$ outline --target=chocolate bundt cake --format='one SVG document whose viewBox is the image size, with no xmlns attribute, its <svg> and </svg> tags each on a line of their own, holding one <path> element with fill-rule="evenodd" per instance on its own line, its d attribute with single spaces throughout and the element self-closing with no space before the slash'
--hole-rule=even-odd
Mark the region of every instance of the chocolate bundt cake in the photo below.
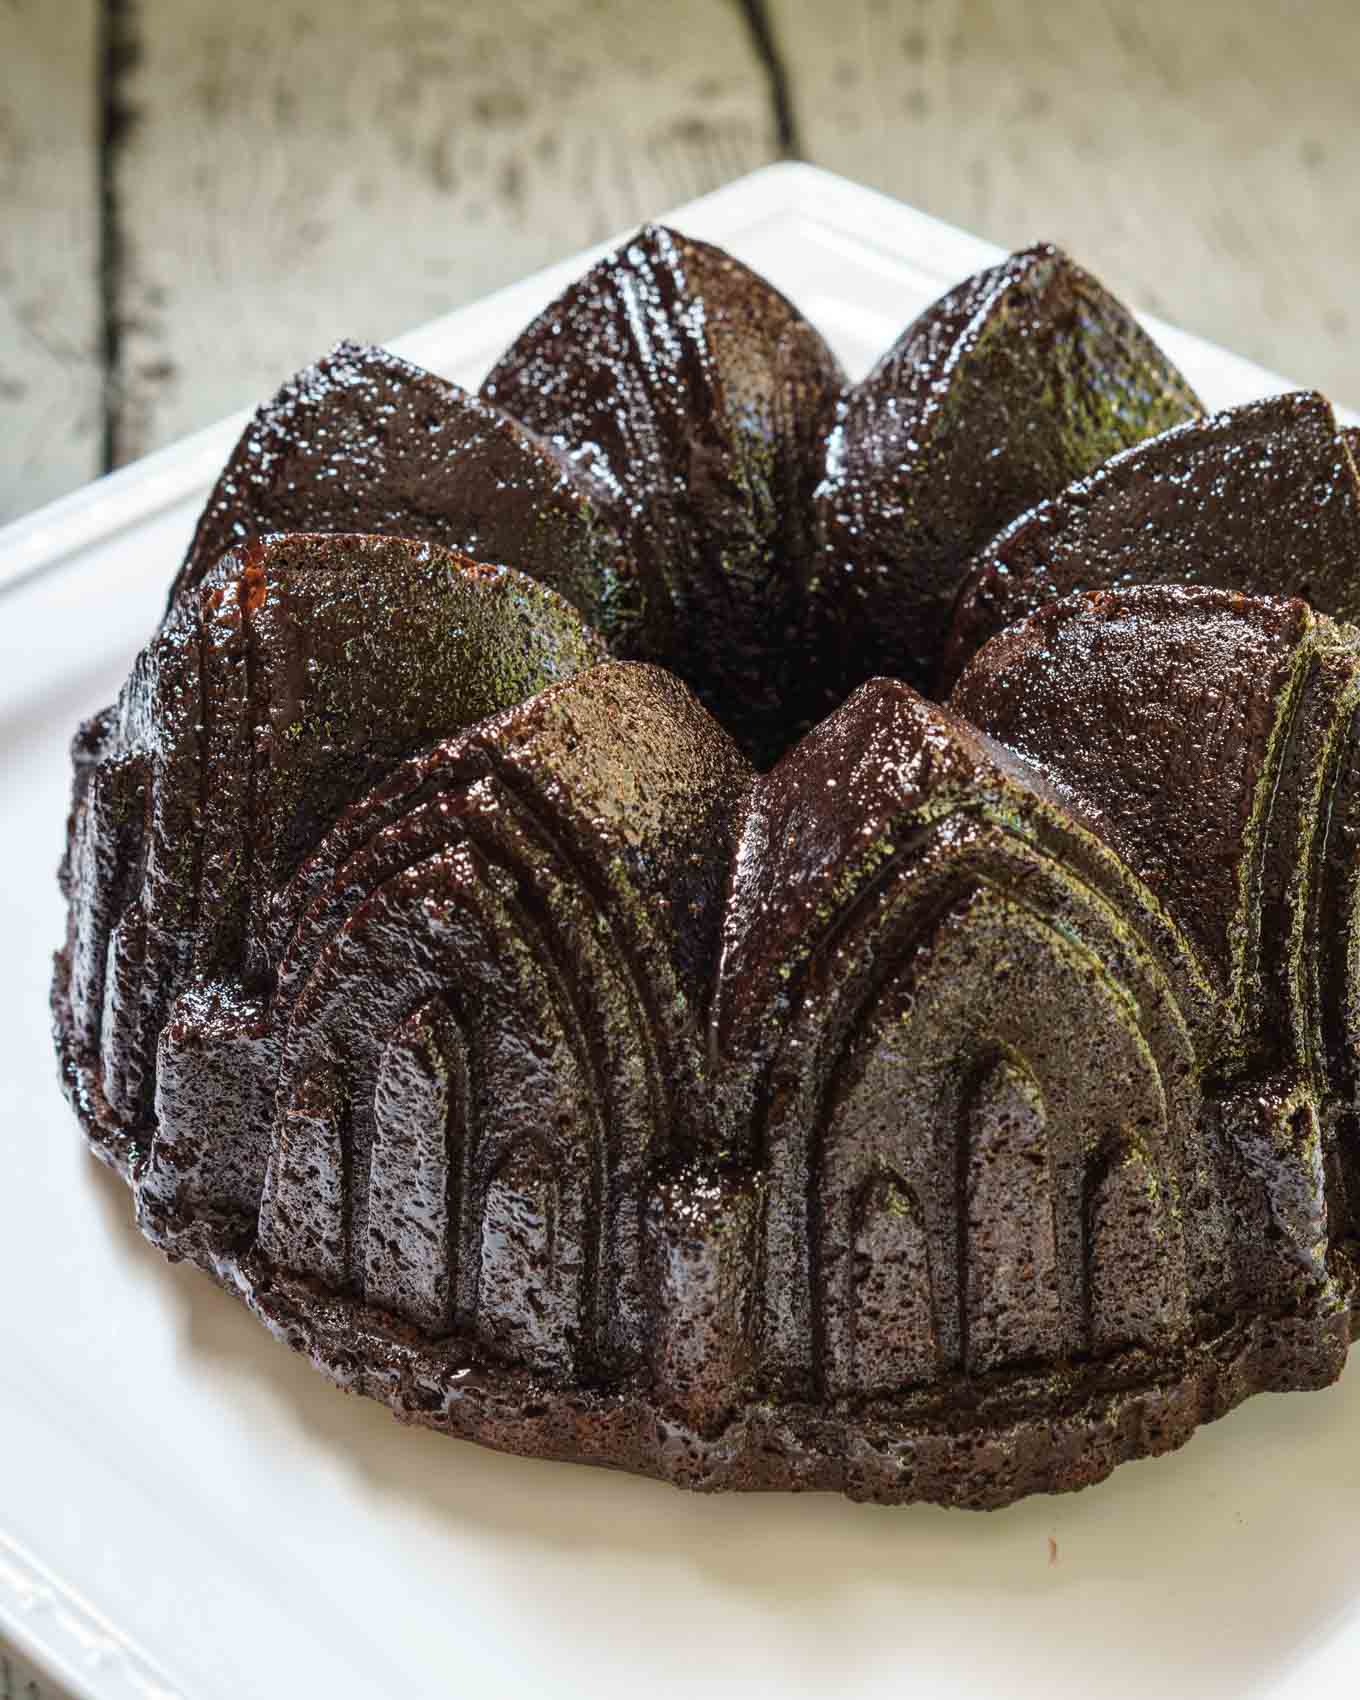
<svg viewBox="0 0 1360 1700">
<path fill-rule="evenodd" d="M 1339 1375 L 1351 1337 L 1360 1215 L 1360 629 L 1360 493 L 1350 440 L 1318 395 L 1284 396 L 1211 417 L 1122 307 L 1054 248 L 1036 248 L 968 281 L 927 312 L 856 386 L 789 302 L 727 255 L 670 231 L 648 228 L 592 270 L 528 327 L 475 396 L 380 351 L 345 345 L 289 383 L 249 426 L 210 499 L 160 625 L 115 703 L 79 731 L 53 999 L 63 1082 L 96 1153 L 127 1177 L 145 1235 L 210 1273 L 334 1380 L 431 1427 L 521 1453 L 616 1465 L 698 1488 L 834 1488 L 858 1498 L 987 1507 L 1096 1481 L 1122 1460 L 1165 1451 L 1254 1391 L 1322 1386 Z"/>
</svg>

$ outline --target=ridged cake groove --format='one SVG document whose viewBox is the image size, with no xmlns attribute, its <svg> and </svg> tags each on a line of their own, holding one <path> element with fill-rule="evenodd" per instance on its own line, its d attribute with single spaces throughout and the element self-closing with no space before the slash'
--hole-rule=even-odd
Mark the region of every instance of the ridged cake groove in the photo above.
<svg viewBox="0 0 1360 1700">
<path fill-rule="evenodd" d="M 379 351 L 343 345 L 260 410 L 214 490 L 160 625 L 115 704 L 78 733 L 53 1002 L 63 1081 L 96 1152 L 128 1178 L 144 1234 L 210 1273 L 339 1384 L 384 1400 L 402 1417 L 513 1451 L 622 1466 L 697 1488 L 834 1488 L 858 1498 L 986 1506 L 1094 1482 L 1123 1460 L 1169 1449 L 1255 1391 L 1323 1385 L 1340 1373 L 1351 1334 L 1360 1210 L 1360 632 L 1360 498 L 1352 447 L 1322 397 L 1288 396 L 1212 417 L 1116 300 L 1053 248 L 1032 248 L 945 296 L 854 386 L 792 304 L 721 252 L 652 226 L 588 273 L 525 331 L 474 397 Z"/>
</svg>

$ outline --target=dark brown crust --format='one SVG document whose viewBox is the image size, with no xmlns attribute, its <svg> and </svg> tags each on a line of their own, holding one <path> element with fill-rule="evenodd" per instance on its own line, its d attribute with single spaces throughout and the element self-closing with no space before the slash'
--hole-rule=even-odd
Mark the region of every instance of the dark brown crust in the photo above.
<svg viewBox="0 0 1360 1700">
<path fill-rule="evenodd" d="M 799 705 L 813 657 L 799 646 L 799 595 L 812 545 L 809 502 L 826 425 L 845 379 L 821 337 L 782 295 L 726 253 L 657 225 L 648 227 L 576 282 L 523 332 L 485 380 L 482 396 L 538 433 L 585 482 L 596 510 L 622 536 L 636 571 L 629 623 L 608 632 L 616 654 L 655 661 L 679 673 L 760 764 L 779 754 L 806 722 Z"/>
<path fill-rule="evenodd" d="M 1033 763 L 1091 806 L 1113 847 L 1169 908 L 1227 986 L 1240 906 L 1239 871 L 1251 854 L 1247 837 L 1259 827 L 1254 813 L 1296 680 L 1299 654 L 1313 621 L 1305 604 L 1173 586 L 1093 593 L 1050 604 L 1030 619 L 1004 630 L 981 654 L 950 697 L 953 711 Z"/>
<path fill-rule="evenodd" d="M 1189 386 L 1122 305 L 1058 249 L 1042 243 L 968 279 L 924 312 L 862 382 L 846 393 L 828 441 L 824 472 L 813 502 L 819 543 L 808 611 L 817 642 L 839 656 L 833 703 L 874 672 L 897 677 L 928 690 L 968 560 L 1002 525 L 1123 449 L 1202 412 Z"/>
<path fill-rule="evenodd" d="M 1121 1459 L 1163 1450 L 1255 1389 L 1325 1384 L 1343 1363 L 1353 1275 L 1322 1169 L 1340 1150 L 1327 1089 L 1294 1051 L 1262 1057 L 1222 1015 L 1224 972 L 1100 835 L 1133 847 L 1128 822 L 897 683 L 868 686 L 761 780 L 674 680 L 651 669 L 611 664 L 576 675 L 410 761 L 344 816 L 287 889 L 262 938 L 291 937 L 262 992 L 192 985 L 175 1000 L 160 1041 L 155 1129 L 129 1139 L 71 1022 L 64 954 L 54 992 L 67 1087 L 101 1155 L 125 1166 L 147 1235 L 208 1270 L 337 1381 L 384 1397 L 401 1415 L 508 1450 L 610 1463 L 698 1487 L 835 1487 L 859 1497 L 985 1506 L 1096 1481 Z M 1286 659 L 1317 645 L 1302 606 L 1152 590 L 1078 614 L 1114 637 L 1130 615 L 1151 659 L 1171 644 L 1223 645 L 1215 618 L 1237 619 Z M 1220 760 L 1249 792 L 1319 802 L 1270 763 Z M 1043 630 L 1006 668 L 1047 676 L 1062 651 Z M 1180 624 L 1168 638 L 1157 610 L 1178 597 Z M 1272 669 L 1244 662 L 1270 701 Z"/>
<path fill-rule="evenodd" d="M 342 342 L 323 359 L 292 377 L 249 423 L 209 498 L 170 598 L 172 606 L 200 583 L 225 553 L 269 534 L 341 532 L 401 537 L 438 543 L 483 562 L 513 566 L 561 593 L 601 630 L 611 630 L 615 582 L 623 569 L 619 537 L 598 519 L 582 484 L 543 444 L 487 402 L 383 349 Z"/>
<path fill-rule="evenodd" d="M 513 1371 L 470 1368 L 453 1352 L 433 1348 L 412 1329 L 269 1267 L 259 1256 L 240 1254 L 205 1225 L 171 1254 L 192 1261 L 338 1387 L 385 1403 L 400 1420 L 515 1455 L 622 1469 L 695 1491 L 829 1491 L 880 1504 L 931 1503 L 972 1510 L 996 1510 L 1035 1493 L 1067 1493 L 1097 1484 L 1123 1463 L 1176 1451 L 1205 1423 L 1215 1421 L 1258 1392 L 1325 1387 L 1342 1373 L 1352 1335 L 1349 1312 L 1253 1317 L 1201 1342 L 1150 1379 L 1148 1362 L 1137 1355 L 1107 1366 L 1103 1378 L 1048 1376 L 988 1390 L 973 1380 L 937 1389 L 930 1409 L 850 1411 L 790 1402 L 751 1401 L 730 1414 L 718 1434 L 706 1434 L 687 1424 L 646 1388 L 560 1389 Z M 127 1150 L 96 1135 L 91 1147 L 102 1160 L 126 1174 Z M 144 1208 L 142 1230 L 163 1247 L 171 1242 L 166 1229 Z"/>
<path fill-rule="evenodd" d="M 63 1083 L 97 1154 L 125 1174 L 152 1243 L 208 1272 L 340 1385 L 384 1399 L 400 1417 L 502 1449 L 629 1468 L 695 1488 L 837 1489 L 857 1498 L 986 1507 L 1095 1482 L 1123 1459 L 1163 1452 L 1258 1389 L 1321 1386 L 1340 1373 L 1351 1331 L 1360 1189 L 1353 1060 L 1360 1052 L 1360 635 L 1293 600 L 1151 584 L 1056 602 L 981 650 L 945 709 L 892 678 L 866 683 L 763 775 L 746 757 L 774 751 L 847 654 L 804 654 L 800 585 L 817 601 L 812 483 L 837 370 L 789 304 L 718 252 L 653 229 L 590 274 L 527 333 L 488 385 L 544 435 L 379 354 L 342 350 L 261 413 L 219 486 L 166 619 L 117 703 L 78 735 L 66 865 L 70 926 L 52 988 Z M 934 444 L 968 396 L 977 428 L 919 518 L 938 564 L 1004 495 L 1194 402 L 1118 306 L 1053 250 L 1039 249 L 967 284 L 915 327 L 863 394 L 901 402 Z M 653 645 L 733 714 L 746 754 L 672 672 L 616 659 L 553 589 L 445 546 L 465 534 L 528 562 L 607 621 L 617 647 Z M 1078 387 L 1076 411 L 1026 437 L 1037 370 Z M 879 459 L 845 485 L 878 500 L 896 440 L 888 429 L 850 448 Z M 944 602 L 947 574 L 917 582 L 920 659 Z M 1274 548 L 1253 559 L 1257 589 L 1294 585 Z M 979 480 L 963 474 L 1000 419 L 1003 454 Z M 421 434 L 458 445 L 425 480 Z M 866 652 L 903 634 L 861 626 Z"/>
<path fill-rule="evenodd" d="M 1076 591 L 1114 589 L 1136 583 L 1185 583 L 1301 597 L 1321 612 L 1352 622 L 1360 616 L 1360 480 L 1329 403 L 1314 392 L 1298 392 L 1251 403 L 1178 428 L 1117 457 L 1001 531 L 969 566 L 936 682 L 940 695 L 948 694 L 968 660 L 987 639 L 1052 601 Z"/>
</svg>

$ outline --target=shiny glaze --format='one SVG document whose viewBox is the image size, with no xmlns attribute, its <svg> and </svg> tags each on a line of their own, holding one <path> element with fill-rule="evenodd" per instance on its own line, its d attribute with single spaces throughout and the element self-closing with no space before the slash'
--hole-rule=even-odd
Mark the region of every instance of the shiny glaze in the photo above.
<svg viewBox="0 0 1360 1700">
<path fill-rule="evenodd" d="M 933 652 L 952 585 L 997 502 L 1050 493 L 1114 431 L 1131 438 L 1194 401 L 1107 296 L 1053 250 L 1033 250 L 947 296 L 833 418 L 836 367 L 787 302 L 716 251 L 652 229 L 595 269 L 526 333 L 475 400 L 378 353 L 342 349 L 260 413 L 214 495 L 164 622 L 115 705 L 78 734 L 65 886 L 71 922 L 52 990 L 64 1082 L 97 1153 L 126 1173 L 148 1238 L 209 1271 L 335 1380 L 383 1399 L 403 1417 L 510 1450 L 619 1465 L 701 1488 L 837 1488 L 855 1497 L 986 1506 L 1095 1481 L 1123 1459 L 1166 1449 L 1255 1390 L 1320 1385 L 1339 1374 L 1350 1333 L 1360 1186 L 1357 1090 L 1360 636 L 1293 599 L 1151 584 L 1067 599 L 1006 630 L 972 659 L 947 708 L 879 677 L 796 737 L 853 659 Z M 813 476 L 833 463 L 873 521 L 853 570 L 890 597 L 888 620 L 847 590 L 840 637 L 822 629 L 831 491 Z M 940 474 L 926 552 L 896 557 L 911 448 L 894 432 L 918 416 Z M 1289 590 L 1287 547 L 1250 557 L 1256 590 Z M 555 589 L 447 546 L 458 537 L 533 569 Z M 1074 401 L 1058 421 L 1035 406 L 1036 371 Z M 1159 578 L 1157 554 L 1132 554 L 1125 576 Z M 655 649 L 664 666 L 608 658 Z"/>
<path fill-rule="evenodd" d="M 635 571 L 632 608 L 614 643 L 615 653 L 658 661 L 678 672 L 760 763 L 775 757 L 801 727 L 802 697 L 821 660 L 803 640 L 800 593 L 813 545 L 810 504 L 825 429 L 845 378 L 820 336 L 777 291 L 719 249 L 651 225 L 580 279 L 530 325 L 488 376 L 481 394 L 547 440 L 574 476 L 584 476 L 595 508 L 624 540 Z"/>
<path fill-rule="evenodd" d="M 378 534 L 439 543 L 483 562 L 513 566 L 561 593 L 600 628 L 608 632 L 621 545 L 613 530 L 601 523 L 581 483 L 529 433 L 480 398 L 381 349 L 343 342 L 321 360 L 292 377 L 250 422 L 209 498 L 170 596 L 172 605 L 201 582 L 225 552 L 275 532 L 336 532 Z"/>
<path fill-rule="evenodd" d="M 1360 617 L 1360 485 L 1352 453 L 1326 399 L 1311 391 L 1262 400 L 1184 425 L 1116 457 L 1002 530 L 970 564 L 954 613 L 950 636 L 937 676 L 937 690 L 946 695 L 970 657 L 988 638 L 1068 593 L 1152 582 L 1201 584 L 1300 596 L 1321 612 L 1352 621 Z"/>
<path fill-rule="evenodd" d="M 817 644 L 835 655 L 834 698 L 880 671 L 928 690 L 968 559 L 1008 521 L 1123 449 L 1202 412 L 1186 382 L 1121 304 L 1057 248 L 1042 243 L 968 279 L 924 312 L 841 403 L 827 443 L 814 505 L 818 550 L 808 591 L 808 615 Z"/>
</svg>

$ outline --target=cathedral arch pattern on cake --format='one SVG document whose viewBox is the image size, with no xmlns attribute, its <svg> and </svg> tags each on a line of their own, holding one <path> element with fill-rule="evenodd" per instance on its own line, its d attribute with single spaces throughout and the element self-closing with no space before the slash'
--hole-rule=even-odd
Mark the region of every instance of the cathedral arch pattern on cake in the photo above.
<svg viewBox="0 0 1360 1700">
<path fill-rule="evenodd" d="M 513 1450 L 624 1465 L 693 1486 L 834 1487 L 859 1497 L 987 1505 L 1096 1480 L 1122 1458 L 1165 1449 L 1251 1392 L 1334 1379 L 1350 1338 L 1360 1220 L 1360 634 L 1360 496 L 1352 445 L 1320 396 L 1289 396 L 1211 417 L 1120 305 L 1056 249 L 1035 247 L 951 291 L 854 386 L 796 308 L 719 251 L 652 227 L 589 272 L 516 341 L 475 397 L 378 351 L 344 345 L 292 381 L 250 424 L 210 500 L 160 626 L 118 699 L 77 735 L 64 885 L 70 918 L 52 992 L 64 1083 L 97 1153 L 125 1172 L 147 1237 L 210 1272 L 336 1380 L 382 1397 L 404 1417 Z"/>
</svg>

